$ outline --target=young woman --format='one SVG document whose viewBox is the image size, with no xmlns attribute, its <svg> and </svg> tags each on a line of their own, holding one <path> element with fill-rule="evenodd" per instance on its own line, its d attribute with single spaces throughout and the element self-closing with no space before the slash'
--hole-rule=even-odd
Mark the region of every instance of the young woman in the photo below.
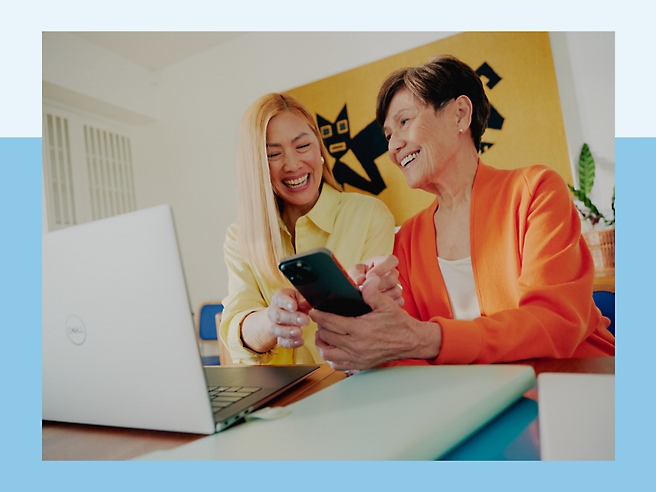
<svg viewBox="0 0 656 492">
<path fill-rule="evenodd" d="M 316 123 L 309 111 L 297 100 L 287 94 L 268 94 L 257 100 L 245 113 L 240 128 L 238 156 L 239 197 L 237 222 L 228 228 L 224 245 L 224 255 L 229 274 L 228 295 L 223 301 L 224 308 L 219 335 L 230 351 L 233 362 L 248 364 L 303 364 L 324 362 L 315 345 L 316 326 L 307 315 L 309 307 L 277 268 L 278 262 L 285 256 L 319 247 L 329 248 L 345 268 L 378 255 L 387 255 L 392 252 L 395 220 L 385 205 L 378 199 L 360 194 L 343 192 L 333 176 L 326 161 L 327 154 Z M 401 293 L 397 281 L 398 274 L 392 265 L 391 273 L 384 276 L 381 288 L 400 301 Z M 388 270 L 387 263 L 380 269 Z"/>
</svg>

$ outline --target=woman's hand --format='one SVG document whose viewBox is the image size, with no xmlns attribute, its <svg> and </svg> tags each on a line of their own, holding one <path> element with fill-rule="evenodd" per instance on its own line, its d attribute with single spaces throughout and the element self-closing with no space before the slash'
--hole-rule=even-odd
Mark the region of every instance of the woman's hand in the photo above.
<svg viewBox="0 0 656 492">
<path fill-rule="evenodd" d="M 296 348 L 304 345 L 303 334 L 303 327 L 308 325 L 310 321 L 308 313 L 311 307 L 299 292 L 293 289 L 283 289 L 274 293 L 270 304 L 266 311 L 269 322 L 269 332 L 279 346 L 286 348 Z"/>
<path fill-rule="evenodd" d="M 287 348 L 296 348 L 304 345 L 303 334 L 303 327 L 309 324 L 310 320 L 307 314 L 311 308 L 305 299 L 295 289 L 281 289 L 273 294 L 270 304 L 266 309 L 251 313 L 244 320 L 241 327 L 241 335 L 244 345 L 257 353 L 266 353 L 277 345 Z"/>
<path fill-rule="evenodd" d="M 390 296 L 382 294 L 380 286 L 381 279 L 374 274 L 369 277 L 362 287 L 363 298 L 371 307 L 373 311 L 362 316 L 349 318 L 315 310 L 310 311 L 310 316 L 318 325 L 315 342 L 323 358 L 336 370 L 349 371 L 360 370 L 377 367 L 387 362 L 404 359 L 436 359 L 441 346 L 441 327 L 436 323 L 418 321 L 403 311 Z"/>
<path fill-rule="evenodd" d="M 348 270 L 348 274 L 357 286 L 361 289 L 367 279 L 376 276 L 379 280 L 378 288 L 380 292 L 389 296 L 395 301 L 398 306 L 403 306 L 404 302 L 401 285 L 398 281 L 399 273 L 396 267 L 398 266 L 398 259 L 393 255 L 388 255 L 384 256 L 376 256 L 367 260 L 362 263 L 354 265 Z"/>
</svg>

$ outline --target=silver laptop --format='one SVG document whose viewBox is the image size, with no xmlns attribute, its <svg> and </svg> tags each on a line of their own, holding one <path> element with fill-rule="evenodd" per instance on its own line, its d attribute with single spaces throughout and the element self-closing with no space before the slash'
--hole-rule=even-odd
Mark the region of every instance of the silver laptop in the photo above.
<svg viewBox="0 0 656 492">
<path fill-rule="evenodd" d="M 168 205 L 162 205 L 48 233 L 43 236 L 42 289 L 42 419 L 56 421 L 207 434 L 225 429 L 310 375 L 319 366 L 267 366 L 203 367 L 179 253 L 171 209 Z"/>
</svg>

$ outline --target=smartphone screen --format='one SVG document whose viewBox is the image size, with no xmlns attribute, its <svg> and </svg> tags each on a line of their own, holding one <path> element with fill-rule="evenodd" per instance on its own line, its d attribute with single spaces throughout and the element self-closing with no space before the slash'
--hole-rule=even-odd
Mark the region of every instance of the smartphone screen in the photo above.
<svg viewBox="0 0 656 492">
<path fill-rule="evenodd" d="M 365 303 L 359 290 L 353 283 L 332 253 L 327 248 L 319 248 L 284 258 L 279 264 L 280 269 L 313 308 L 323 311 L 345 316 L 358 316 L 370 312 L 371 308 Z"/>
</svg>

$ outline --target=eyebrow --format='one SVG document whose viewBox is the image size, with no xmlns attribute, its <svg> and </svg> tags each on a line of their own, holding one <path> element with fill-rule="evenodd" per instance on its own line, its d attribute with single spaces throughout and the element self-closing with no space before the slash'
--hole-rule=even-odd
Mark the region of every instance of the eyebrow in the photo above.
<svg viewBox="0 0 656 492">
<path fill-rule="evenodd" d="M 291 142 L 294 143 L 301 139 L 301 138 L 305 136 L 309 136 L 309 133 L 305 132 L 300 133 L 300 134 L 293 138 Z M 266 147 L 279 147 L 283 144 L 275 143 L 266 143 Z"/>
<path fill-rule="evenodd" d="M 403 111 L 408 108 L 400 108 L 400 109 L 396 111 L 393 115 L 389 116 L 389 113 L 388 115 L 385 119 L 385 121 L 390 121 L 394 122 L 399 117 L 399 113 L 403 112 Z M 383 125 L 383 129 L 382 127 L 383 132 L 385 132 L 389 131 L 389 127 L 387 125 Z"/>
</svg>

